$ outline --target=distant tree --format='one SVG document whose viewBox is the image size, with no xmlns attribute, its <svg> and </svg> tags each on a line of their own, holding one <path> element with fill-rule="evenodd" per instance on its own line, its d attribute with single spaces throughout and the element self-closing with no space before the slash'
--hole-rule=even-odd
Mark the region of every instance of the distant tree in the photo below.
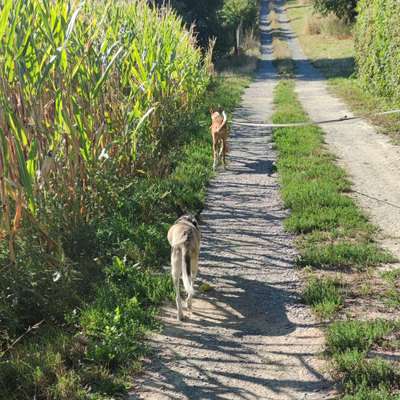
<svg viewBox="0 0 400 400">
<path fill-rule="evenodd" d="M 227 53 L 234 45 L 236 53 L 239 53 L 241 34 L 244 29 L 255 23 L 257 14 L 257 4 L 258 0 L 148 0 L 150 4 L 154 4 L 158 6 L 169 4 L 180 14 L 187 25 L 195 24 L 195 30 L 197 34 L 199 44 L 204 48 L 207 48 L 210 38 L 217 38 L 216 47 L 216 53 Z"/>
<path fill-rule="evenodd" d="M 324 15 L 328 14 L 332 12 L 339 18 L 349 23 L 354 22 L 357 14 L 356 8 L 358 0 L 313 0 L 314 9 Z"/>
<path fill-rule="evenodd" d="M 223 29 L 218 18 L 218 12 L 223 6 L 223 0 L 172 0 L 168 1 L 162 0 L 148 0 L 153 1 L 159 6 L 165 4 L 169 4 L 180 14 L 187 25 L 195 24 L 195 29 L 198 36 L 199 44 L 203 47 L 207 47 L 210 38 L 215 37 L 222 39 L 223 35 Z"/>
<path fill-rule="evenodd" d="M 257 12 L 257 5 L 255 0 L 225 0 L 222 8 L 219 14 L 223 22 L 228 28 L 233 29 L 234 33 L 235 41 L 235 53 L 238 54 L 240 49 L 241 34 L 244 27 L 254 22 L 256 18 Z"/>
</svg>

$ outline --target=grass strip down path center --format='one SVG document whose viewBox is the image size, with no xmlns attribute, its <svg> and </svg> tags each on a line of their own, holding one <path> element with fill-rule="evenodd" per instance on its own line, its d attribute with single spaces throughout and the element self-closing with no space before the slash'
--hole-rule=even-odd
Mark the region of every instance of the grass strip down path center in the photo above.
<svg viewBox="0 0 400 400">
<path fill-rule="evenodd" d="M 274 130 L 274 139 L 279 153 L 277 168 L 280 175 L 284 205 L 292 211 L 285 223 L 286 230 L 298 235 L 297 242 L 300 254 L 298 264 L 309 272 L 302 298 L 321 319 L 346 319 L 332 323 L 326 326 L 326 355 L 330 360 L 331 376 L 340 383 L 341 398 L 348 400 L 380 400 L 399 399 L 400 378 L 398 361 L 385 359 L 384 354 L 399 350 L 399 322 L 380 319 L 366 321 L 350 320 L 346 314 L 346 296 L 354 287 L 345 287 L 339 276 L 348 275 L 348 286 L 356 286 L 351 280 L 357 273 L 363 279 L 369 280 L 369 270 L 381 264 L 395 261 L 391 254 L 379 248 L 374 242 L 375 227 L 368 220 L 349 195 L 350 187 L 345 171 L 336 165 L 333 156 L 325 149 L 322 129 L 316 126 L 280 128 Z M 273 117 L 273 123 L 310 121 L 296 96 L 294 81 L 285 79 L 276 86 L 274 99 L 276 112 Z"/>
<path fill-rule="evenodd" d="M 313 266 L 326 269 L 348 268 L 353 267 L 363 269 L 371 265 L 393 261 L 393 257 L 388 253 L 381 250 L 372 240 L 376 229 L 347 194 L 350 190 L 350 184 L 344 171 L 334 163 L 333 157 L 324 148 L 322 129 L 316 126 L 281 128 L 274 130 L 274 137 L 279 153 L 278 168 L 281 178 L 284 205 L 291 210 L 291 215 L 286 221 L 286 230 L 301 235 L 301 256 L 299 263 L 303 266 Z M 294 81 L 284 80 L 279 83 L 275 92 L 276 113 L 273 118 L 273 123 L 281 123 L 309 121 L 296 97 L 294 90 Z"/>
</svg>

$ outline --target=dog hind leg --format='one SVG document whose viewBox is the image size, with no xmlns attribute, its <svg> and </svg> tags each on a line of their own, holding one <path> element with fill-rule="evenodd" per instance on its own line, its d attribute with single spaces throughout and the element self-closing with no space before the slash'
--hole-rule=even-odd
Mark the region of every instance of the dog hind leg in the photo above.
<svg viewBox="0 0 400 400">
<path fill-rule="evenodd" d="M 179 249 L 173 248 L 171 254 L 171 264 L 172 270 L 171 270 L 176 296 L 177 316 L 177 320 L 180 321 L 183 319 L 183 314 L 181 301 L 180 294 L 180 277 L 182 272 L 181 259 L 181 252 Z"/>
<path fill-rule="evenodd" d="M 226 168 L 226 158 L 227 148 L 227 144 L 226 140 L 223 140 L 222 143 L 222 155 L 224 168 Z"/>
<path fill-rule="evenodd" d="M 191 260 L 191 277 L 193 287 L 197 275 L 198 269 L 198 260 L 199 256 L 198 252 L 194 252 L 192 255 Z M 187 307 L 190 313 L 192 312 L 192 299 L 193 295 L 188 295 L 187 300 Z"/>
<path fill-rule="evenodd" d="M 194 294 L 192 275 L 192 262 L 193 256 L 191 251 L 187 249 L 183 249 L 182 255 L 183 257 L 182 276 L 185 289 L 187 293 L 187 299 L 186 303 L 189 310 L 191 310 L 192 302 L 192 298 Z"/>
</svg>

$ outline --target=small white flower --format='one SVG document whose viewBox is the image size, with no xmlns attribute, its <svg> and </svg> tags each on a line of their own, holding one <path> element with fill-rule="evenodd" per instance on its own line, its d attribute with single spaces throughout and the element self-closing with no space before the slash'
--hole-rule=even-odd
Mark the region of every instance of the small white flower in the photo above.
<svg viewBox="0 0 400 400">
<path fill-rule="evenodd" d="M 108 154 L 105 149 L 106 148 L 103 148 L 100 155 L 98 159 L 100 160 L 104 159 L 106 160 L 110 158 Z"/>
<path fill-rule="evenodd" d="M 59 272 L 55 272 L 53 275 L 53 282 L 57 282 L 61 277 L 61 273 Z"/>
</svg>

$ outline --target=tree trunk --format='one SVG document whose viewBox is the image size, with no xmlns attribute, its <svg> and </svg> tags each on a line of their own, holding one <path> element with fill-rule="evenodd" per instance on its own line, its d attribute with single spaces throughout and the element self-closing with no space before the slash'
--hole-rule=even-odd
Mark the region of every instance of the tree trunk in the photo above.
<svg viewBox="0 0 400 400">
<path fill-rule="evenodd" d="M 243 23 L 243 19 L 241 19 L 240 22 L 237 27 L 236 30 L 235 37 L 236 35 L 235 46 L 235 54 L 237 55 L 241 54 L 240 53 L 241 35 Z"/>
</svg>

